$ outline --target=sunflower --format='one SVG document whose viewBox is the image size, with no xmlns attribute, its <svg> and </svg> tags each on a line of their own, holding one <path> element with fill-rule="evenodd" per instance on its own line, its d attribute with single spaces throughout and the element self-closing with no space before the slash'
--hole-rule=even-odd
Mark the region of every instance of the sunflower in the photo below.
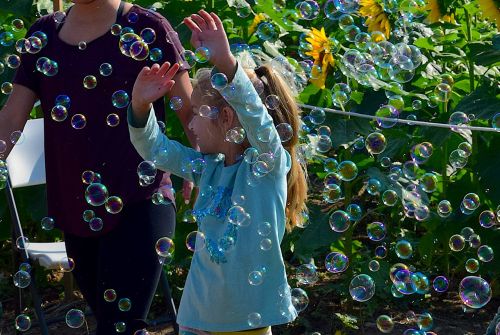
<svg viewBox="0 0 500 335">
<path fill-rule="evenodd" d="M 368 27 L 369 32 L 375 31 L 379 31 L 383 32 L 386 38 L 389 38 L 391 29 L 390 23 L 387 15 L 384 11 L 382 6 L 378 2 L 374 0 L 360 0 L 359 4 L 361 6 L 359 10 L 360 15 L 367 18 L 366 23 Z"/>
<path fill-rule="evenodd" d="M 427 0 L 427 4 L 426 9 L 430 11 L 427 17 L 427 21 L 430 23 L 434 23 L 440 21 L 456 24 L 456 22 L 454 14 L 452 13 L 443 14 L 445 11 L 444 4 L 438 0 Z"/>
<path fill-rule="evenodd" d="M 484 15 L 492 20 L 496 21 L 497 27 L 499 30 L 500 28 L 500 1 L 496 0 L 478 0 L 479 4 L 480 7 Z"/>
<path fill-rule="evenodd" d="M 328 70 L 329 66 L 334 66 L 335 62 L 332 53 L 332 46 L 333 41 L 329 39 L 326 35 L 324 28 L 322 26 L 321 30 L 314 28 L 309 32 L 306 41 L 310 43 L 311 47 L 311 50 L 306 52 L 306 55 L 313 57 L 315 66 L 320 66 L 322 72 L 318 74 L 317 78 L 311 79 L 311 82 L 316 86 L 322 89 L 325 88 L 325 83 Z"/>
<path fill-rule="evenodd" d="M 263 13 L 258 13 L 254 18 L 251 24 L 248 29 L 249 36 L 250 35 L 252 35 L 256 30 L 256 29 L 261 22 L 266 21 L 270 18 L 265 14 Z"/>
</svg>

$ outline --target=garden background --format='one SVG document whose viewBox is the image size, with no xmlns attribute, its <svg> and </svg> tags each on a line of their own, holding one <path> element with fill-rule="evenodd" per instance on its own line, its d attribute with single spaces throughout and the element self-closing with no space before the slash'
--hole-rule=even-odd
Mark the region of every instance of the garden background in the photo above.
<svg viewBox="0 0 500 335">
<path fill-rule="evenodd" d="M 484 334 L 499 305 L 500 249 L 500 135 L 498 131 L 476 131 L 415 125 L 415 120 L 452 125 L 467 125 L 500 129 L 500 38 L 497 27 L 500 23 L 500 4 L 498 0 L 361 0 L 309 1 L 261 0 L 161 1 L 140 0 L 132 2 L 162 14 L 171 21 L 186 49 L 190 50 L 188 29 L 180 23 L 184 17 L 202 8 L 217 12 L 223 20 L 235 54 L 243 52 L 264 53 L 276 64 L 280 64 L 300 88 L 298 101 L 318 108 L 303 108 L 300 158 L 307 163 L 309 179 L 309 213 L 304 215 L 303 225 L 286 235 L 281 247 L 286 263 L 291 287 L 295 289 L 297 309 L 302 309 L 295 323 L 273 329 L 276 334 L 378 334 L 391 321 L 378 316 L 387 314 L 394 323 L 394 334 L 412 329 L 445 334 Z M 14 42 L 24 37 L 27 28 L 39 17 L 53 11 L 52 1 L 0 0 L 0 62 L 0 107 L 5 103 L 15 69 L 10 56 L 17 54 Z M 13 334 L 15 288 L 12 277 L 17 270 L 14 264 L 10 217 L 4 193 L 0 197 L 0 316 L 0 333 Z M 62 239 L 61 232 L 41 229 L 40 220 L 46 216 L 45 187 L 38 186 L 15 191 L 16 198 L 26 236 L 32 241 L 53 241 Z M 178 223 L 174 240 L 176 247 L 173 261 L 164 267 L 170 277 L 174 298 L 178 304 L 192 253 L 185 246 L 186 235 L 197 228 L 178 191 Z M 61 301 L 64 292 L 60 272 L 40 270 L 36 279 L 47 304 Z M 166 133 L 172 138 L 186 141 L 174 112 L 169 108 Z M 327 108 L 390 119 L 369 119 L 329 112 Z M 478 298 L 472 302 L 459 293 L 461 283 Z M 60 326 L 58 334 L 84 334 L 83 330 Z M 376 289 L 373 296 L 357 297 L 359 287 Z M 156 300 L 151 313 L 152 318 L 162 313 L 161 304 Z M 467 286 L 462 280 L 468 276 L 483 286 Z M 24 292 L 28 315 L 35 319 L 29 303 L 29 294 Z M 40 109 L 34 107 L 31 117 L 40 117 Z M 175 179 L 175 187 L 179 192 L 182 182 Z M 21 19 L 24 27 L 14 24 L 14 19 Z M 363 284 L 352 284 L 353 277 Z M 0 179 L 0 190 L 6 183 Z M 192 71 L 204 65 L 196 64 Z"/>
</svg>

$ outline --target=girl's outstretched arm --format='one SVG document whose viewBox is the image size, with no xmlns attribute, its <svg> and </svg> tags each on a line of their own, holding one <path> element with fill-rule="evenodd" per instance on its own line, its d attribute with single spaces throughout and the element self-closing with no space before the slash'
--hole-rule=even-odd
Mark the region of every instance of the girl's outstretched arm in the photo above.
<svg viewBox="0 0 500 335">
<path fill-rule="evenodd" d="M 135 82 L 132 94 L 132 102 L 129 107 L 128 112 L 128 116 L 129 130 L 131 141 L 137 151 L 145 160 L 149 160 L 155 162 L 156 166 L 162 170 L 171 172 L 189 181 L 198 182 L 200 175 L 193 173 L 189 163 L 197 159 L 203 159 L 202 154 L 175 141 L 170 140 L 166 135 L 162 134 L 158 125 L 154 111 L 152 106 L 152 102 L 163 96 L 171 89 L 174 84 L 173 78 L 179 67 L 178 63 L 171 67 L 168 62 L 160 66 L 156 63 L 150 68 L 146 67 L 141 70 Z"/>
</svg>

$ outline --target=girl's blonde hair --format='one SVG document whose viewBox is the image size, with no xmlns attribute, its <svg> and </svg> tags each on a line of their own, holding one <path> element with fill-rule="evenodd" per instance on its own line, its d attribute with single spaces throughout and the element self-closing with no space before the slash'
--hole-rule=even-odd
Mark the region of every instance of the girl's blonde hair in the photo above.
<svg viewBox="0 0 500 335">
<path fill-rule="evenodd" d="M 297 151 L 299 142 L 300 118 L 300 110 L 297 105 L 291 91 L 281 76 L 275 72 L 269 64 L 265 64 L 253 70 L 246 70 L 247 74 L 255 87 L 263 85 L 264 89 L 260 95 L 263 102 L 268 95 L 274 95 L 278 96 L 280 102 L 278 107 L 273 109 L 267 109 L 273 120 L 274 126 L 284 123 L 289 124 L 293 131 L 293 135 L 291 139 L 282 143 L 284 147 L 289 153 L 291 157 L 292 165 L 287 177 L 287 181 L 286 226 L 287 231 L 291 231 L 296 225 L 301 225 L 303 220 L 303 213 L 308 211 L 306 205 L 308 188 L 307 183 L 307 170 L 305 164 L 301 163 L 298 157 Z M 205 68 L 197 71 L 194 82 L 194 90 L 198 90 L 201 94 L 203 103 L 211 107 L 216 107 L 220 112 L 226 106 L 230 107 L 219 92 L 211 86 L 211 70 Z M 242 151 L 251 145 L 246 141 L 241 144 Z M 212 121 L 217 123 L 216 119 Z"/>
</svg>

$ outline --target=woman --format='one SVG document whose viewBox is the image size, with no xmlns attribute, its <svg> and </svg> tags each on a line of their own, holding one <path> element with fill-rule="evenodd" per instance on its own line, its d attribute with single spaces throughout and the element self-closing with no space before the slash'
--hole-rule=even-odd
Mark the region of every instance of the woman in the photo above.
<svg viewBox="0 0 500 335">
<path fill-rule="evenodd" d="M 175 221 L 175 210 L 172 204 L 160 206 L 152 204 L 151 197 L 159 185 L 161 178 L 138 177 L 138 166 L 142 160 L 129 142 L 126 117 L 126 112 L 135 78 L 142 68 L 152 63 L 151 59 L 181 63 L 184 69 L 175 76 L 176 83 L 169 96 L 176 97 L 178 115 L 191 142 L 193 138 L 187 127 L 191 114 L 189 100 L 192 90 L 181 45 L 169 22 L 157 13 L 117 0 L 74 0 L 74 5 L 65 13 L 54 13 L 40 18 L 28 31 L 26 38 L 33 36 L 39 38 L 38 48 L 36 39 L 31 39 L 28 52 L 21 55 L 21 64 L 13 80 L 14 88 L 0 114 L 0 139 L 7 141 L 13 131 L 22 130 L 35 101 L 40 100 L 44 115 L 48 216 L 53 218 L 57 227 L 64 231 L 67 254 L 75 263 L 73 273 L 79 287 L 97 319 L 97 334 L 132 333 L 147 326 L 145 321 L 162 269 L 155 250 L 155 243 L 160 237 L 173 236 Z M 164 103 L 162 98 L 154 103 L 159 119 L 163 119 Z M 137 35 L 121 36 L 132 31 Z"/>
</svg>

